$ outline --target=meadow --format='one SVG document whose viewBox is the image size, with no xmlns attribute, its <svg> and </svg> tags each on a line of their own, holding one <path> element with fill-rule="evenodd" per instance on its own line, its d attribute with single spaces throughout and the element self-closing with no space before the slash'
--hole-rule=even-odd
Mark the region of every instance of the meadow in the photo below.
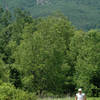
<svg viewBox="0 0 100 100">
<path fill-rule="evenodd" d="M 73 96 L 73 98 L 69 98 L 67 97 L 65 98 L 40 98 L 42 99 L 39 98 L 38 100 L 75 100 Z M 100 100 L 100 98 L 92 97 L 88 97 L 87 100 Z"/>
</svg>

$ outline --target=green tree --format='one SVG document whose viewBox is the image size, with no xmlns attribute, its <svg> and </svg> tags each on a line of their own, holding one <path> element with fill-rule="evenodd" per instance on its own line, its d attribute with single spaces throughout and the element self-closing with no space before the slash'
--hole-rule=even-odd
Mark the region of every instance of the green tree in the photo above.
<svg viewBox="0 0 100 100">
<path fill-rule="evenodd" d="M 53 17 L 49 17 L 45 19 L 42 19 L 38 25 L 36 26 L 37 30 L 37 31 L 34 32 L 34 28 L 33 24 L 27 24 L 24 29 L 23 31 L 23 35 L 22 37 L 23 39 L 20 44 L 16 49 L 14 56 L 16 62 L 12 65 L 14 66 L 21 71 L 22 75 L 23 73 L 22 80 L 23 84 L 27 84 L 27 86 L 28 90 L 33 91 L 33 89 L 41 94 L 43 91 L 47 91 L 57 93 L 62 93 L 63 91 L 62 87 L 63 87 L 65 82 L 65 78 L 68 77 L 66 73 L 68 73 L 70 68 L 67 64 L 63 64 L 66 62 L 64 60 L 66 56 L 65 53 L 68 47 L 67 46 L 67 45 L 69 42 L 70 35 L 73 34 L 70 32 L 73 32 L 73 28 L 69 23 L 67 20 L 61 18 Z M 67 72 L 64 71 L 65 68 Z M 28 79 L 26 82 L 25 79 Z M 33 87 L 33 88 L 30 87 L 34 86 Z"/>
<path fill-rule="evenodd" d="M 99 87 L 95 82 L 99 84 L 99 82 L 94 81 L 94 76 L 97 75 L 97 73 L 99 70 L 99 60 L 98 60 L 100 56 L 99 55 L 99 51 L 98 53 L 99 47 L 99 31 L 97 30 L 92 30 L 87 33 L 81 32 L 83 31 L 76 32 L 76 33 L 72 39 L 70 45 L 70 50 L 69 57 L 70 57 L 72 62 L 72 66 L 76 67 L 75 68 L 75 70 L 74 79 L 77 86 L 78 87 L 83 87 L 85 92 L 88 94 L 86 95 L 90 95 L 90 96 L 95 94 L 95 91 L 97 91 Z M 97 77 L 98 81 L 100 79 Z M 97 94 L 98 96 L 98 92 L 96 92 Z M 98 72 L 98 75 L 100 74 Z"/>
<path fill-rule="evenodd" d="M 3 82 L 8 82 L 9 80 L 9 66 L 4 63 L 0 57 L 0 80 L 5 81 Z"/>
</svg>

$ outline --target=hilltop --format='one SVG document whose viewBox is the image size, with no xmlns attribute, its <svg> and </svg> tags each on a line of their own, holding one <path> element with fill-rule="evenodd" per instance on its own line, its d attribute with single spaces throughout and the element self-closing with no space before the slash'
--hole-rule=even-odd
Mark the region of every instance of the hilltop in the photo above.
<svg viewBox="0 0 100 100">
<path fill-rule="evenodd" d="M 52 13 L 52 12 L 59 11 L 61 12 L 71 20 L 73 24 L 79 28 L 81 28 L 87 30 L 93 28 L 99 28 L 100 26 L 99 20 L 100 16 L 100 9 L 99 4 L 100 6 L 100 1 L 98 0 L 0 0 L 0 4 L 4 7 L 7 6 L 9 10 L 14 10 L 14 8 L 21 8 L 23 10 L 25 9 L 26 10 L 30 12 L 31 12 L 32 16 L 35 17 L 46 16 Z"/>
</svg>

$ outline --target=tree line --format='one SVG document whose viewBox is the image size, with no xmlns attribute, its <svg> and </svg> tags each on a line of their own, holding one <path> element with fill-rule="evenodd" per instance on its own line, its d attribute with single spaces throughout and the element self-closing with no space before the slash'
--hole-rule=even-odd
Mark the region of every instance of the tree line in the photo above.
<svg viewBox="0 0 100 100">
<path fill-rule="evenodd" d="M 0 98 L 3 98 L 5 100 L 26 100 L 26 96 L 27 96 L 27 100 L 35 100 L 35 98 L 34 94 L 37 95 L 43 96 L 52 94 L 55 95 L 64 95 L 68 94 L 72 95 L 76 92 L 79 87 L 83 88 L 84 92 L 89 96 L 100 96 L 100 76 L 99 78 L 100 72 L 100 67 L 99 69 L 100 61 L 100 30 L 91 30 L 87 32 L 85 32 L 81 30 L 77 30 L 66 17 L 62 14 L 56 13 L 52 15 L 46 17 L 36 18 L 32 18 L 32 16 L 28 13 L 19 9 L 16 9 L 13 15 L 7 10 L 2 9 L 4 8 L 0 8 L 0 88 Z M 23 94 L 22 98 L 17 98 L 22 94 Z M 6 96 L 1 95 L 4 92 Z M 14 91 L 15 95 L 12 95 Z M 8 88 L 12 87 L 12 89 Z M 8 89 L 8 93 L 6 92 Z"/>
</svg>

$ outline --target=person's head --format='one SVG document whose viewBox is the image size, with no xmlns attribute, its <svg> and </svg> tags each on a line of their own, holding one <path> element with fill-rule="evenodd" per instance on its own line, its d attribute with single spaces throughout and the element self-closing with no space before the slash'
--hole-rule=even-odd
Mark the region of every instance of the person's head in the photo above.
<svg viewBox="0 0 100 100">
<path fill-rule="evenodd" d="M 80 88 L 79 87 L 78 91 L 81 95 L 82 92 L 82 89 Z"/>
</svg>

